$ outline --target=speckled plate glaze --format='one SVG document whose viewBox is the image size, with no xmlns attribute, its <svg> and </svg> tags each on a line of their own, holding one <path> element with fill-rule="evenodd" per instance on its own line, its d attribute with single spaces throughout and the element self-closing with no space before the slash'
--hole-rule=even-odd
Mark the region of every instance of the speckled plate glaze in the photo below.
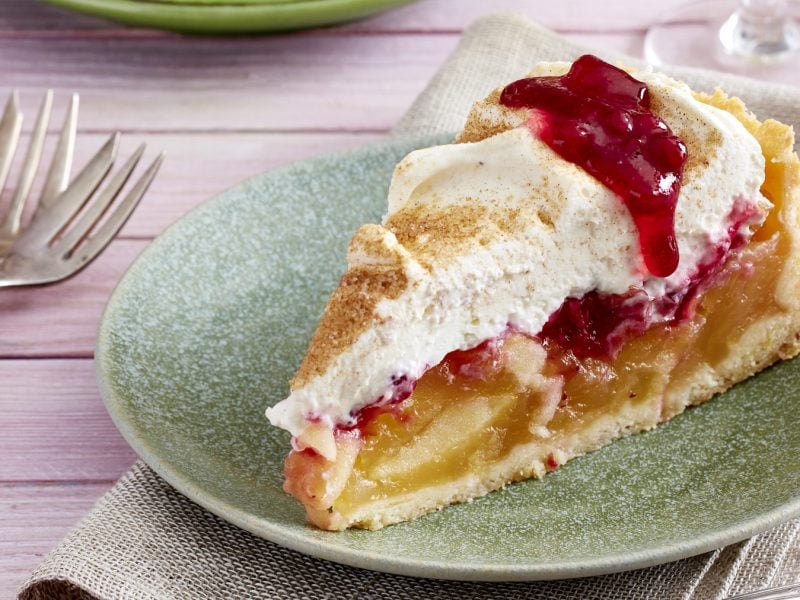
<svg viewBox="0 0 800 600">
<path fill-rule="evenodd" d="M 682 558 L 738 541 L 800 513 L 800 360 L 781 364 L 648 434 L 634 436 L 571 462 L 540 480 L 520 483 L 476 501 L 375 532 L 323 532 L 305 526 L 302 506 L 282 492 L 282 461 L 289 447 L 289 435 L 270 426 L 263 415 L 265 407 L 284 397 L 329 294 L 343 272 L 346 244 L 360 223 L 380 220 L 392 167 L 407 151 L 445 139 L 395 140 L 348 153 L 317 158 L 250 179 L 195 210 L 157 239 L 140 257 L 115 290 L 101 324 L 96 357 L 101 391 L 116 425 L 140 456 L 179 491 L 219 516 L 259 536 L 310 555 L 365 568 L 416 576 L 482 580 L 527 580 L 575 577 L 643 567 Z"/>
</svg>

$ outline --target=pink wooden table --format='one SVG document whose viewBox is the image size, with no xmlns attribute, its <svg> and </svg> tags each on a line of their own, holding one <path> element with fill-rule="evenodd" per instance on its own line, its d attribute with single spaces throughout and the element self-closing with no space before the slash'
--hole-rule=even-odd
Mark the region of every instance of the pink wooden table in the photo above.
<svg viewBox="0 0 800 600">
<path fill-rule="evenodd" d="M 594 0 L 574 0 L 556 3 L 546 0 L 428 0 L 351 25 L 290 35 L 228 39 L 197 39 L 153 31 L 129 29 L 26 0 L 1 0 L 0 5 L 0 97 L 14 87 L 20 90 L 25 111 L 33 114 L 45 88 L 55 89 L 58 125 L 70 91 L 81 93 L 77 163 L 87 158 L 114 129 L 123 131 L 123 155 L 146 139 L 150 156 L 158 149 L 166 150 L 167 160 L 149 193 L 121 234 L 96 262 L 74 279 L 49 288 L 0 290 L 0 598 L 10 598 L 26 575 L 136 459 L 107 416 L 96 386 L 92 359 L 95 335 L 104 303 L 122 274 L 151 239 L 191 208 L 247 176 L 315 154 L 362 145 L 379 139 L 393 126 L 456 44 L 461 30 L 476 17 L 494 10 L 514 10 L 585 43 L 640 55 L 644 31 L 660 12 L 681 0 L 652 3 L 630 0 L 605 1 L 601 10 Z"/>
</svg>

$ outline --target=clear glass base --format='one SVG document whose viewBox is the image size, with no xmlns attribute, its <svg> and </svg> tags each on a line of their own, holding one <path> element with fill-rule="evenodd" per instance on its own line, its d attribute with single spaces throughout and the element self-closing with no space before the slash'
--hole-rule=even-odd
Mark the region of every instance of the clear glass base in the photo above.
<svg viewBox="0 0 800 600">
<path fill-rule="evenodd" d="M 782 83 L 800 85 L 800 5 L 792 1 L 784 5 L 786 19 L 776 20 L 769 13 L 761 14 L 770 7 L 768 2 L 747 10 L 746 3 L 733 0 L 703 0 L 681 7 L 665 16 L 649 30 L 645 38 L 644 51 L 646 60 L 655 65 L 671 64 L 714 69 Z"/>
</svg>

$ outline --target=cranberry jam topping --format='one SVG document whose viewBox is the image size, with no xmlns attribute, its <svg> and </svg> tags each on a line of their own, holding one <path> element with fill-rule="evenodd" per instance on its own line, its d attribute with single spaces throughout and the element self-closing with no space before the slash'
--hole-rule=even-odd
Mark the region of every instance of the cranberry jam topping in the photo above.
<svg viewBox="0 0 800 600">
<path fill-rule="evenodd" d="M 549 318 L 537 337 L 548 347 L 554 341 L 562 348 L 566 348 L 579 359 L 590 357 L 608 360 L 614 358 L 624 344 L 656 322 L 667 322 L 678 323 L 692 318 L 695 312 L 698 296 L 714 282 L 726 263 L 730 254 L 745 245 L 747 239 L 744 233 L 758 215 L 755 202 L 738 197 L 728 218 L 727 236 L 708 248 L 706 255 L 698 264 L 696 271 L 683 286 L 672 290 L 653 300 L 643 289 L 633 289 L 625 294 L 604 294 L 593 291 L 586 294 L 581 298 L 568 298 Z"/>
<path fill-rule="evenodd" d="M 628 208 L 637 228 L 645 267 L 654 276 L 667 277 L 677 269 L 679 255 L 674 228 L 674 215 L 687 153 L 685 145 L 662 120 L 649 110 L 650 98 L 647 86 L 623 71 L 591 55 L 584 55 L 575 61 L 568 73 L 562 76 L 546 76 L 523 79 L 508 85 L 501 94 L 500 102 L 507 107 L 534 109 L 528 124 L 533 133 L 564 159 L 579 166 L 620 197 Z"/>
</svg>

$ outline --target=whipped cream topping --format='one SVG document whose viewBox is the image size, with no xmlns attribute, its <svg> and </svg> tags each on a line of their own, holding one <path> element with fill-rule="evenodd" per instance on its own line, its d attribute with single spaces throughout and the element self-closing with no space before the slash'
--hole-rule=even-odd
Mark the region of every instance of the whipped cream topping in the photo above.
<svg viewBox="0 0 800 600">
<path fill-rule="evenodd" d="M 687 145 L 689 155 L 675 217 L 675 230 L 680 256 L 678 268 L 667 278 L 650 277 L 644 267 L 633 219 L 618 197 L 583 170 L 559 157 L 524 126 L 526 111 L 508 111 L 491 104 L 486 107 L 488 118 L 512 128 L 477 142 L 445 145 L 412 152 L 397 166 L 389 192 L 388 213 L 381 226 L 365 225 L 355 236 L 348 255 L 348 273 L 391 269 L 401 274 L 404 288 L 377 301 L 372 324 L 320 371 L 298 382 L 288 398 L 266 411 L 270 421 L 298 436 L 311 424 L 334 428 L 351 424 L 357 411 L 366 406 L 396 401 L 403 390 L 451 351 L 468 349 L 511 328 L 535 336 L 567 298 L 579 298 L 591 291 L 621 295 L 632 288 L 643 289 L 653 300 L 688 284 L 713 247 L 729 244 L 733 236 L 747 237 L 763 220 L 770 206 L 759 190 L 764 178 L 764 160 L 758 143 L 731 114 L 698 101 L 686 85 L 645 70 L 634 75 L 648 85 L 656 112 Z M 743 201 L 755 205 L 754 217 L 732 230 L 731 214 Z M 568 65 L 557 63 L 538 66 L 537 74 L 564 72 Z"/>
</svg>

